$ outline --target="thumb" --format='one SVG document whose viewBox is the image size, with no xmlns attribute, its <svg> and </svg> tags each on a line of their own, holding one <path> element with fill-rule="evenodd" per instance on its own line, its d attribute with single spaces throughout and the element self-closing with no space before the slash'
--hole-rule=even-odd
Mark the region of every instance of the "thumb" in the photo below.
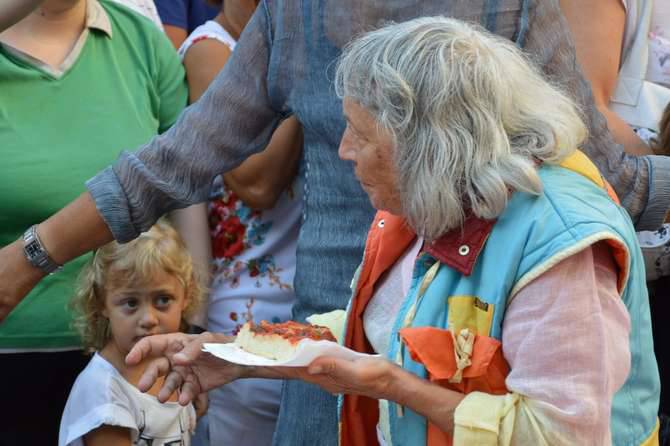
<svg viewBox="0 0 670 446">
<path fill-rule="evenodd" d="M 316 359 L 309 365 L 307 370 L 308 374 L 313 375 L 326 374 L 334 377 L 347 372 L 354 364 L 349 361 L 338 358 L 324 356 L 326 357 L 320 357 Z"/>
</svg>

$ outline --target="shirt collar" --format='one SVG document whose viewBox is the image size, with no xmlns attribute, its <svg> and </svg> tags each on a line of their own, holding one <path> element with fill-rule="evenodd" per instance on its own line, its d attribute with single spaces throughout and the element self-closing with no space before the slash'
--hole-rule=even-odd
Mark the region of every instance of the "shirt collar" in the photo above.
<svg viewBox="0 0 670 446">
<path fill-rule="evenodd" d="M 95 29 L 104 32 L 108 37 L 112 38 L 112 29 L 111 22 L 107 13 L 98 0 L 88 0 L 87 4 L 86 27 L 90 29 Z"/>
<path fill-rule="evenodd" d="M 485 220 L 470 214 L 465 220 L 461 228 L 454 229 L 448 232 L 433 242 L 424 246 L 424 251 L 431 255 L 441 262 L 456 270 L 467 277 L 471 274 L 478 257 L 484 246 L 497 220 Z"/>
</svg>

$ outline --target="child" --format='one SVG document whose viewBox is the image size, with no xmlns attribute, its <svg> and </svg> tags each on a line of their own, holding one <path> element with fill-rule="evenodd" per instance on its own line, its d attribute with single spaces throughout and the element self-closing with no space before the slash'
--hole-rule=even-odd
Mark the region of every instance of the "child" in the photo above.
<svg viewBox="0 0 670 446">
<path fill-rule="evenodd" d="M 190 256 L 175 230 L 162 221 L 135 240 L 123 245 L 113 242 L 97 251 L 90 262 L 82 271 L 79 288 L 72 304 L 78 315 L 75 324 L 82 336 L 85 347 L 96 351 L 90 362 L 78 377 L 71 391 L 61 420 L 59 446 L 112 444 L 117 445 L 173 444 L 190 445 L 190 432 L 195 428 L 196 416 L 193 405 L 183 407 L 173 400 L 162 405 L 155 396 L 160 386 L 155 386 L 146 394 L 141 393 L 136 386 L 146 364 L 129 367 L 125 365 L 125 357 L 138 340 L 145 336 L 175 332 L 185 328 L 183 319 L 200 304 L 202 292 L 194 273 Z"/>
</svg>

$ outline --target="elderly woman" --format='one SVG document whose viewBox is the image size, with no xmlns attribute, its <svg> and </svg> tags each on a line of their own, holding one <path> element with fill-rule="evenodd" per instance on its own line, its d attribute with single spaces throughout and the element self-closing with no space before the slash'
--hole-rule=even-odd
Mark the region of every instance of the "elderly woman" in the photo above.
<svg viewBox="0 0 670 446">
<path fill-rule="evenodd" d="M 576 149 L 586 134 L 578 112 L 564 94 L 547 83 L 512 44 L 457 21 L 440 18 L 426 18 L 384 28 L 364 36 L 348 47 L 340 61 L 337 82 L 348 124 L 340 146 L 340 157 L 353 162 L 356 175 L 379 212 L 370 230 L 363 262 L 354 282 L 344 342 L 350 348 L 382 356 L 350 362 L 327 357 L 318 358 L 306 370 L 235 367 L 198 352 L 202 342 L 216 339 L 215 335 L 161 337 L 142 340 L 126 360 L 133 363 L 150 354 L 163 356 L 149 366 L 140 386 L 148 389 L 158 374 L 167 374 L 161 399 L 180 386 L 182 403 L 198 392 L 237 378 L 255 376 L 298 377 L 343 395 L 340 411 L 342 445 L 395 444 L 572 444 L 657 444 L 658 377 L 652 345 L 644 271 L 632 224 L 591 163 Z"/>
<path fill-rule="evenodd" d="M 181 398 L 233 378 L 255 376 L 298 377 L 343 395 L 340 413 L 342 444 L 445 444 L 453 439 L 456 444 L 651 444 L 656 441 L 659 383 L 651 339 L 644 271 L 632 224 L 592 164 L 576 149 L 586 134 L 578 112 L 566 96 L 543 80 L 512 44 L 460 22 L 432 17 L 387 27 L 358 39 L 345 52 L 339 64 L 337 83 L 348 125 L 340 146 L 340 157 L 354 163 L 356 175 L 379 212 L 370 230 L 362 265 L 356 277 L 344 342 L 349 348 L 383 357 L 352 362 L 320 357 L 306 371 L 243 369 L 202 357 L 188 367 L 205 336 L 192 342 L 171 363 L 182 364 L 168 377 L 165 395 L 186 378 Z M 145 340 L 128 359 L 136 362 L 144 351 L 162 352 L 174 339 Z M 164 358 L 148 369 L 147 386 L 154 374 L 167 372 Z"/>
</svg>

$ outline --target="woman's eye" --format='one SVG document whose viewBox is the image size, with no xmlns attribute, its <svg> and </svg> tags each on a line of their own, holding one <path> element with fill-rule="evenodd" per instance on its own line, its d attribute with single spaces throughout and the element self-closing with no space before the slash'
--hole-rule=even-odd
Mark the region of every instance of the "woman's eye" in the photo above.
<svg viewBox="0 0 670 446">
<path fill-rule="evenodd" d="M 358 141 L 365 142 L 368 140 L 352 126 L 349 126 L 351 132 Z"/>
</svg>

